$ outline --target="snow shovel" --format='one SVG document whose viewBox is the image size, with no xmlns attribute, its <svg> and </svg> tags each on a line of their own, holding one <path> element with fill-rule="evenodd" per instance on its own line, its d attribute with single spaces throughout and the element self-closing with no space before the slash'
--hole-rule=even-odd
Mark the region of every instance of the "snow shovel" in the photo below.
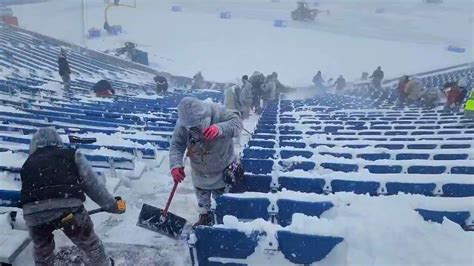
<svg viewBox="0 0 474 266">
<path fill-rule="evenodd" d="M 183 218 L 172 213 L 167 211 L 169 208 L 174 195 L 177 188 L 178 183 L 175 183 L 168 199 L 165 209 L 160 209 L 147 204 L 143 204 L 139 217 L 138 221 L 137 226 L 156 232 L 163 234 L 172 238 L 176 238 L 180 236 L 182 232 L 187 221 Z"/>
</svg>

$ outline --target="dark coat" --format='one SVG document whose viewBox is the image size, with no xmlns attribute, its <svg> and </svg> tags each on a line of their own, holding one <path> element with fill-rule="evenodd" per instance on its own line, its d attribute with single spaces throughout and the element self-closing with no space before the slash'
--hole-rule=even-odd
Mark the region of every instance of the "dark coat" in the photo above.
<svg viewBox="0 0 474 266">
<path fill-rule="evenodd" d="M 61 55 L 58 59 L 59 73 L 60 76 L 64 76 L 72 74 L 66 57 L 62 56 Z"/>
</svg>

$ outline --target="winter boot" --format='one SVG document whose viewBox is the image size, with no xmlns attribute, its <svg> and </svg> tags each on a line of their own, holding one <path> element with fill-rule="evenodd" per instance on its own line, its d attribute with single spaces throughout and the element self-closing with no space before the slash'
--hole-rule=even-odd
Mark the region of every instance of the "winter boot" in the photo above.
<svg viewBox="0 0 474 266">
<path fill-rule="evenodd" d="M 207 213 L 205 214 L 200 214 L 199 216 L 199 220 L 191 227 L 195 228 L 202 225 L 205 226 L 211 226 L 213 223 L 213 219 L 211 214 Z"/>
</svg>

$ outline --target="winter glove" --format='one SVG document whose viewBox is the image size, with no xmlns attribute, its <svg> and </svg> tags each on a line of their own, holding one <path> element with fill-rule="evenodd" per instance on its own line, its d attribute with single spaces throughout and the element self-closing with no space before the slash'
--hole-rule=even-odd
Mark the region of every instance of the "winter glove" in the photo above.
<svg viewBox="0 0 474 266">
<path fill-rule="evenodd" d="M 212 125 L 208 128 L 203 131 L 204 138 L 207 140 L 212 140 L 219 136 L 221 134 L 220 130 L 218 126 L 214 124 L 215 125 Z"/>
<path fill-rule="evenodd" d="M 113 213 L 120 214 L 125 213 L 126 209 L 126 204 L 125 200 L 124 200 L 120 197 L 115 197 L 116 203 L 112 205 L 112 206 L 108 212 Z"/>
<path fill-rule="evenodd" d="M 115 198 L 117 201 L 117 205 L 118 213 L 121 214 L 126 212 L 126 201 L 124 200 L 120 197 L 115 197 Z"/>
<path fill-rule="evenodd" d="M 176 167 L 171 170 L 171 174 L 175 183 L 182 183 L 180 182 L 184 181 L 185 176 L 186 176 L 184 171 L 184 167 Z"/>
</svg>

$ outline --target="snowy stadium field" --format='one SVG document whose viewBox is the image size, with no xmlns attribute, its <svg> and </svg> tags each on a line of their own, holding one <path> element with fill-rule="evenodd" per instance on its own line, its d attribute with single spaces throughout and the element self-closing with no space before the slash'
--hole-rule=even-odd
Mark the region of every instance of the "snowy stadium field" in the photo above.
<svg viewBox="0 0 474 266">
<path fill-rule="evenodd" d="M 151 63 L 154 67 L 178 75 L 191 76 L 202 70 L 205 78 L 213 81 L 234 82 L 244 73 L 251 73 L 256 70 L 266 73 L 277 71 L 282 82 L 294 86 L 303 86 L 311 84 L 311 79 L 317 70 L 321 70 L 326 80 L 342 74 L 349 80 L 359 79 L 363 71 L 371 73 L 377 66 L 381 65 L 389 77 L 397 77 L 404 74 L 411 74 L 473 61 L 473 2 L 468 0 L 447 1 L 440 5 L 426 5 L 420 0 L 387 1 L 381 0 L 321 0 L 318 9 L 331 11 L 329 15 L 320 14 L 313 23 L 291 22 L 290 13 L 296 6 L 294 0 L 280 0 L 278 4 L 267 0 L 222 1 L 216 0 L 137 0 L 137 8 L 112 8 L 109 12 L 110 24 L 121 24 L 126 34 L 87 41 L 88 47 L 102 51 L 120 47 L 127 41 L 137 42 L 138 48 L 149 52 Z M 78 44 L 82 43 L 81 32 L 81 1 L 63 0 L 31 5 L 18 6 L 13 9 L 19 17 L 22 27 Z M 86 0 L 85 29 L 95 27 L 102 28 L 103 22 L 104 4 L 102 0 Z M 459 54 L 446 51 L 448 45 L 455 45 L 467 48 L 466 53 Z M 288 20 L 288 28 L 277 28 L 272 26 L 275 19 Z M 231 11 L 231 20 L 218 19 L 221 11 Z M 170 12 L 173 5 L 182 6 L 182 12 Z M 385 8 L 384 13 L 378 14 L 374 11 L 378 8 Z M 122 0 L 125 5 L 132 0 Z M 45 13 L 52 14 L 44 18 Z"/>
<path fill-rule="evenodd" d="M 270 193 L 270 183 L 266 192 L 249 192 L 226 196 L 225 200 L 232 204 L 235 200 L 258 202 L 263 199 L 275 204 L 284 198 L 306 203 L 330 202 L 334 205 L 319 216 L 294 214 L 289 226 L 257 219 L 247 222 L 237 221 L 238 215 L 224 216 L 217 228 L 238 230 L 247 236 L 256 230 L 266 232 L 269 237 L 262 239 L 254 253 L 244 261 L 249 265 L 296 265 L 267 245 L 279 231 L 345 238 L 324 259 L 311 265 L 377 266 L 408 265 L 474 265 L 474 234 L 463 230 L 458 221 L 441 217 L 441 223 L 426 222 L 415 209 L 454 212 L 467 210 L 471 224 L 474 218 L 473 173 L 474 165 L 474 124 L 465 121 L 460 114 L 443 116 L 441 109 L 433 111 L 427 125 L 415 123 L 426 115 L 419 109 L 391 110 L 393 106 L 371 107 L 369 98 L 337 95 L 330 99 L 305 102 L 307 109 L 297 101 L 279 101 L 261 118 L 253 114 L 243 126 L 254 133 L 254 137 L 244 131 L 237 148 L 249 162 L 258 162 L 266 167 L 250 167 L 248 173 L 262 176 L 269 173 L 272 182 L 281 182 L 283 189 L 277 193 Z M 110 24 L 121 24 L 125 32 L 120 35 L 87 40 L 87 47 L 100 51 L 117 48 L 130 40 L 149 53 L 152 67 L 176 75 L 190 76 L 201 70 L 205 78 L 212 81 L 235 82 L 243 74 L 251 74 L 255 69 L 267 73 L 277 70 L 281 82 L 296 87 L 306 87 L 317 70 L 321 70 L 325 79 L 343 74 L 349 82 L 356 82 L 364 71 L 371 72 L 380 64 L 388 78 L 434 70 L 474 61 L 473 18 L 474 4 L 468 0 L 447 1 L 440 5 L 427 5 L 418 0 L 383 1 L 379 0 L 320 0 L 318 8 L 331 11 L 318 17 L 314 23 L 291 22 L 289 12 L 295 8 L 295 1 L 245 0 L 240 1 L 220 0 L 137 0 L 137 8 L 113 8 L 109 15 Z M 125 215 L 99 214 L 92 216 L 97 233 L 119 265 L 192 265 L 186 239 L 175 240 L 135 226 L 143 202 L 163 208 L 173 184 L 169 173 L 168 150 L 157 150 L 154 160 L 138 160 L 127 152 L 108 149 L 112 145 L 144 149 L 157 148 L 149 143 L 138 145 L 130 139 L 166 142 L 170 132 L 148 132 L 119 123 L 115 133 L 100 133 L 112 128 L 83 123 L 96 118 L 61 118 L 70 99 L 62 98 L 62 88 L 55 70 L 55 56 L 58 46 L 34 48 L 44 52 L 50 49 L 52 61 L 39 63 L 37 74 L 46 75 L 45 69 L 53 69 L 52 79 L 57 81 L 42 84 L 41 100 L 30 99 L 29 92 L 13 97 L 0 91 L 0 101 L 22 103 L 29 98 L 30 106 L 0 106 L 0 121 L 13 120 L 8 125 L 0 124 L 0 167 L 20 167 L 28 149 L 24 134 L 48 123 L 65 128 L 81 129 L 80 137 L 96 138 L 98 148 L 84 153 L 91 156 L 110 156 L 133 161 L 134 171 L 118 172 L 120 178 L 107 178 L 107 187 L 127 200 L 128 208 Z M 43 3 L 12 6 L 21 27 L 82 46 L 80 0 L 53 0 Z M 368 133 L 380 132 L 387 135 L 396 131 L 408 132 L 412 140 L 369 140 L 361 134 L 348 141 L 329 135 L 309 135 L 318 131 L 319 120 L 323 126 L 333 127 L 324 117 L 329 113 L 338 119 L 347 117 L 330 108 L 342 102 L 347 103 L 346 113 L 361 112 L 367 120 L 373 111 L 377 119 L 389 121 L 394 116 L 415 116 L 417 121 L 407 125 L 390 124 L 384 129 L 366 129 Z M 298 192 L 283 183 L 283 177 L 318 183 L 322 179 L 336 191 L 336 181 L 365 180 L 374 194 L 389 194 L 375 197 L 363 193 L 339 192 L 326 195 L 322 192 Z M 187 179 L 179 186 L 170 210 L 192 222 L 197 219 L 196 200 L 190 176 L 190 164 L 186 162 Z M 141 72 L 122 73 L 123 69 L 90 75 L 78 67 L 79 74 L 73 77 L 82 81 L 76 87 L 84 89 L 100 75 L 122 82 L 128 81 L 144 87 L 149 86 L 153 76 Z M 103 26 L 104 0 L 86 0 L 86 28 Z M 95 110 L 93 105 L 115 107 L 121 103 L 84 95 L 75 99 L 74 105 Z M 0 81 L 10 77 L 15 67 L 24 75 L 32 71 L 22 61 L 8 69 L 6 57 L 0 54 Z M 451 197 L 438 191 L 451 182 L 466 185 L 467 191 Z M 0 190 L 18 190 L 20 185 L 7 174 L 0 171 Z M 31 243 L 14 262 L 14 266 L 33 265 Z M 413 195 L 393 192 L 396 181 L 405 184 L 420 183 Z M 27 52 L 25 44 L 16 50 L 10 45 L 4 45 L 9 51 L 28 56 L 35 63 L 40 62 L 36 54 Z M 72 245 L 61 232 L 55 232 L 57 247 Z M 132 115 L 157 119 L 165 113 L 147 111 Z M 447 45 L 457 45 L 468 49 L 464 54 L 446 51 Z M 59 103 L 48 103 L 46 89 L 59 95 Z M 356 167 L 356 171 L 333 174 L 336 163 L 338 167 Z M 424 174 L 408 168 L 421 166 L 433 169 L 433 174 Z M 434 160 L 439 154 L 445 157 L 461 154 L 462 160 Z M 286 28 L 272 27 L 275 19 L 289 20 Z M 405 154 L 424 156 L 419 160 L 397 160 Z M 233 15 L 229 21 L 218 17 L 220 11 L 229 11 Z M 156 100 L 155 96 L 139 94 L 136 100 Z M 348 124 L 339 131 L 353 134 L 356 129 Z M 359 155 L 381 155 L 387 156 L 372 161 Z M 213 258 L 217 262 L 244 262 L 238 259 Z M 389 169 L 392 173 L 379 176 L 372 170 Z M 296 100 L 309 93 L 299 92 L 286 98 Z M 276 137 L 287 137 L 286 141 L 264 139 L 272 134 Z M 182 12 L 170 12 L 173 5 L 182 6 Z M 0 229 L 10 226 L 1 215 Z M 432 132 L 439 140 L 422 139 Z M 309 137 L 299 139 L 291 134 L 308 134 Z M 88 63 L 75 59 L 72 68 L 79 65 Z M 88 199 L 86 209 L 98 207 Z M 374 12 L 381 6 L 386 10 L 381 15 Z M 17 137 L 15 144 L 8 143 L 8 137 Z M 266 152 L 274 152 L 275 157 L 264 158 Z M 474 81 L 473 67 L 466 71 Z M 411 149 L 413 145 L 435 147 Z M 390 144 L 403 147 L 391 151 Z M 54 117 L 47 122 L 42 115 Z M 365 148 L 356 149 L 350 146 L 361 145 Z M 299 121 L 294 125 L 283 121 Z M 0 36 L 1 45 L 7 41 Z M 459 74 L 448 73 L 446 78 Z M 455 174 L 456 167 L 464 167 Z M 441 151 L 443 143 L 449 146 Z M 372 183 L 383 184 L 374 188 Z"/>
</svg>

